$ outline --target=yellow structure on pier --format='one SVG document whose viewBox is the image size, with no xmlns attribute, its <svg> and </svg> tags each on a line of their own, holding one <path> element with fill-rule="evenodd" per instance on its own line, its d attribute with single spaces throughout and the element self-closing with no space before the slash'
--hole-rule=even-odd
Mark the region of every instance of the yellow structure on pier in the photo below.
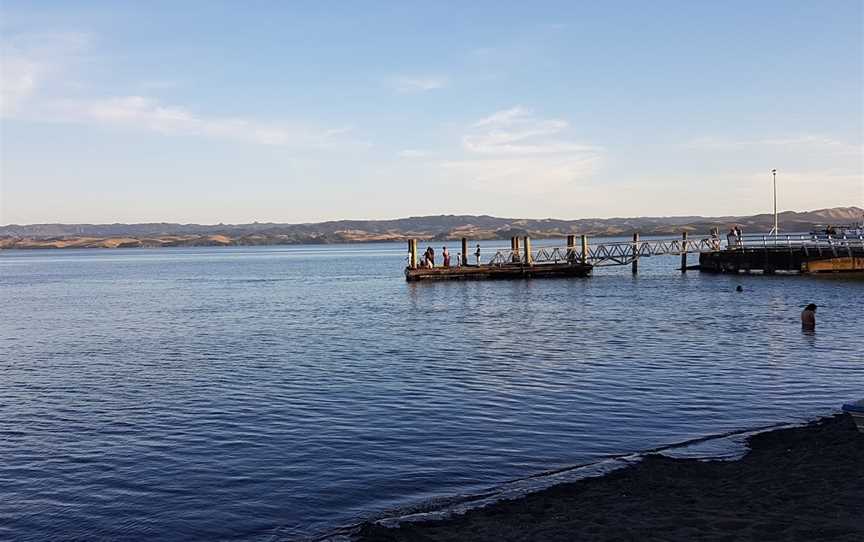
<svg viewBox="0 0 864 542">
<path fill-rule="evenodd" d="M 809 273 L 827 273 L 850 272 L 864 272 L 864 257 L 839 257 L 835 258 L 807 261 L 802 264 L 802 272 Z"/>
</svg>

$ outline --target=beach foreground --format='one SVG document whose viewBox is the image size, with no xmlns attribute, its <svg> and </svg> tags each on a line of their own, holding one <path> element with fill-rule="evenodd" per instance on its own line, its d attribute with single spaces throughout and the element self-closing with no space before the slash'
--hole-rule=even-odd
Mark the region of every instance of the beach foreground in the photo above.
<svg viewBox="0 0 864 542">
<path fill-rule="evenodd" d="M 554 487 L 517 500 L 501 502 L 442 521 L 410 523 L 391 529 L 370 522 L 360 527 L 360 541 L 559 540 L 864 540 L 864 434 L 857 431 L 849 415 L 838 415 L 796 428 L 783 429 L 757 434 L 749 439 L 750 451 L 738 461 L 702 461 L 650 455 L 637 464 L 600 477 Z"/>
</svg>

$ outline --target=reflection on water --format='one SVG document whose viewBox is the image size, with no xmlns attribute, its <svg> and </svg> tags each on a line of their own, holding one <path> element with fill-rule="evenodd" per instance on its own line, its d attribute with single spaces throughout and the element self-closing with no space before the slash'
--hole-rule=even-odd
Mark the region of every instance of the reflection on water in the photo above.
<svg viewBox="0 0 864 542">
<path fill-rule="evenodd" d="M 810 330 L 802 329 L 801 333 L 803 337 L 806 344 L 810 347 L 815 347 L 816 343 L 817 335 L 815 330 Z"/>
<path fill-rule="evenodd" d="M 647 258 L 640 263 L 640 276 L 632 278 L 629 267 L 601 269 L 590 279 L 496 282 L 404 283 L 402 245 L 383 244 L 328 247 L 3 252 L 0 258 L 0 436 L 0 539 L 94 538 L 217 539 L 294 538 L 433 498 L 470 492 L 540 472 L 707 435 L 815 416 L 864 395 L 861 280 L 699 275 L 677 272 L 678 258 Z M 818 332 L 802 333 L 799 312 L 810 301 L 820 305 Z"/>
</svg>

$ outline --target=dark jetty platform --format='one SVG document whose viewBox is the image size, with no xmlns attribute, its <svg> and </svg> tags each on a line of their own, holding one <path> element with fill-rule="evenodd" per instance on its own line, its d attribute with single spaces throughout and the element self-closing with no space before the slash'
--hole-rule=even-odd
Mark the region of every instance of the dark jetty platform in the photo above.
<svg viewBox="0 0 864 542">
<path fill-rule="evenodd" d="M 408 241 L 409 263 L 405 270 L 406 280 L 410 282 L 437 280 L 476 280 L 586 277 L 590 275 L 594 265 L 588 262 L 588 251 L 587 238 L 583 236 L 581 254 L 576 251 L 576 235 L 567 235 L 567 250 L 550 249 L 551 254 L 542 249 L 535 255 L 532 251 L 530 237 L 511 237 L 509 250 L 497 250 L 493 258 L 486 264 L 479 263 L 479 253 L 476 257 L 478 261 L 476 265 L 465 264 L 469 261 L 468 243 L 466 238 L 461 238 L 461 253 L 457 257 L 461 265 L 442 267 L 428 267 L 420 262 L 417 251 L 417 241 L 413 239 Z"/>
<path fill-rule="evenodd" d="M 488 265 L 452 267 L 419 268 L 413 269 L 409 267 L 405 271 L 407 281 L 436 280 L 478 280 L 501 279 L 554 278 L 577 277 L 585 277 L 590 275 L 592 268 L 591 264 L 571 263 L 547 263 L 534 265 L 514 264 Z"/>
<path fill-rule="evenodd" d="M 763 237 L 761 247 L 758 238 L 748 238 L 739 246 L 731 249 L 702 252 L 699 257 L 700 271 L 720 273 L 746 273 L 759 272 L 769 275 L 779 272 L 788 273 L 818 274 L 823 273 L 864 273 L 864 239 L 814 239 L 806 238 L 790 239 L 774 239 Z"/>
</svg>

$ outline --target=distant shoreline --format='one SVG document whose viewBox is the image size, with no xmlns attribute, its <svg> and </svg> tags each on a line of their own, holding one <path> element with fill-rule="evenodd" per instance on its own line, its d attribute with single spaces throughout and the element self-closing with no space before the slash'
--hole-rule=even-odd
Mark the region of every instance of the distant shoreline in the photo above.
<svg viewBox="0 0 864 542">
<path fill-rule="evenodd" d="M 35 250 L 46 249 L 51 250 L 84 249 L 128 249 L 141 248 L 146 249 L 196 247 L 237 247 L 358 244 L 382 242 L 405 242 L 412 238 L 422 242 L 458 242 L 462 237 L 442 236 L 398 236 L 388 237 L 378 236 L 332 239 L 311 238 L 305 239 L 291 239 L 233 238 L 226 236 L 170 236 L 155 238 L 110 237 L 106 238 L 80 237 L 36 239 L 26 238 L 0 238 L 0 249 L 17 250 Z M 500 241 L 510 237 L 490 236 L 465 236 L 471 241 Z M 563 239 L 567 234 L 533 234 L 529 235 L 534 239 Z M 614 237 L 630 233 L 593 233 L 591 237 Z M 681 229 L 668 234 L 680 235 Z"/>
<path fill-rule="evenodd" d="M 442 215 L 404 218 L 391 220 L 347 220 L 307 224 L 258 223 L 231 225 L 210 225 L 155 223 L 129 224 L 47 224 L 0 226 L 0 249 L 139 248 L 238 246 L 273 246 L 311 244 L 337 244 L 405 241 L 409 239 L 438 242 L 457 241 L 463 237 L 474 241 L 503 240 L 518 236 L 529 236 L 534 239 L 550 239 L 583 234 L 593 237 L 629 236 L 637 232 L 643 236 L 678 236 L 684 231 L 692 235 L 706 235 L 714 228 L 722 230 L 735 224 L 746 232 L 767 232 L 773 227 L 774 215 L 762 214 L 746 217 L 654 217 L 564 220 L 554 219 L 522 219 L 502 218 L 485 215 Z M 857 223 L 864 215 L 864 209 L 852 206 L 803 212 L 780 212 L 781 232 L 807 232 L 827 224 Z"/>
<path fill-rule="evenodd" d="M 699 216 L 664 217 L 557 219 L 524 219 L 495 217 L 486 215 L 444 215 L 412 217 L 389 220 L 345 220 L 306 224 L 257 223 L 208 225 L 169 223 L 107 224 L 44 224 L 0 226 L 0 249 L 131 248 L 191 247 L 202 246 L 272 246 L 310 244 L 332 244 L 386 242 L 399 242 L 411 239 L 426 241 L 456 241 L 465 237 L 473 241 L 504 240 L 517 236 L 529 236 L 534 239 L 550 239 L 583 234 L 593 237 L 629 236 L 637 232 L 643 236 L 679 236 L 683 230 L 692 235 L 706 235 L 713 229 L 725 230 L 735 224 L 745 232 L 767 232 L 773 227 L 774 217 L 770 213 L 750 216 L 703 217 Z M 852 206 L 801 212 L 787 211 L 779 214 L 782 232 L 807 232 L 819 227 L 860 222 L 864 216 L 864 208 Z"/>
</svg>

